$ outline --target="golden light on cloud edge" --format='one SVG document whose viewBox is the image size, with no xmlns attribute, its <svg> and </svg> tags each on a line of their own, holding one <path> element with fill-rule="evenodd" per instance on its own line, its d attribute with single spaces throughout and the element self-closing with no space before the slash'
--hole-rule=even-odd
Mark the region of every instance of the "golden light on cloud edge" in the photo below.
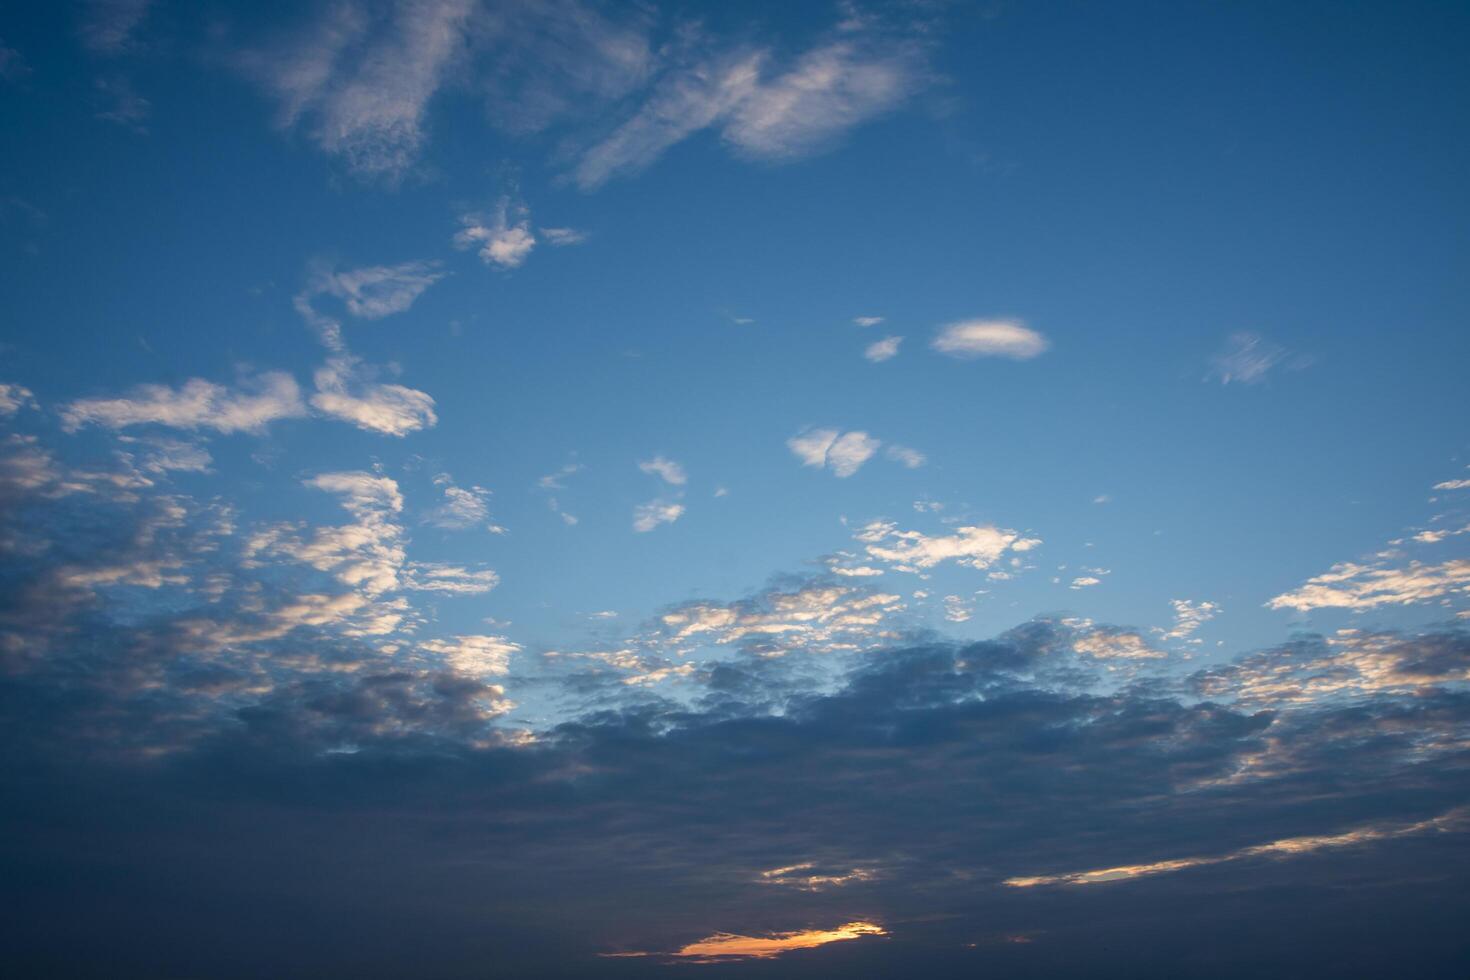
<svg viewBox="0 0 1470 980">
<path fill-rule="evenodd" d="M 1254 857 L 1293 857 L 1325 849 L 1349 846 L 1434 832 L 1462 832 L 1470 828 L 1470 807 L 1458 807 L 1434 818 L 1406 824 L 1383 824 L 1364 827 L 1333 835 L 1286 838 L 1217 855 L 1181 858 L 1136 865 L 1128 865 L 1063 874 L 1008 878 L 1003 882 L 1006 886 L 1022 888 L 1056 885 L 1085 885 L 1127 880 L 1202 866 L 1214 865 Z"/>
<path fill-rule="evenodd" d="M 713 963 L 752 959 L 770 959 L 795 950 L 810 949 L 836 942 L 856 939 L 865 936 L 885 936 L 889 934 L 883 926 L 873 922 L 857 920 L 827 929 L 813 929 L 776 933 L 766 936 L 749 936 L 731 933 L 717 933 L 668 953 L 616 952 L 599 954 L 605 958 L 663 956 L 676 961 L 695 963 Z"/>
</svg>

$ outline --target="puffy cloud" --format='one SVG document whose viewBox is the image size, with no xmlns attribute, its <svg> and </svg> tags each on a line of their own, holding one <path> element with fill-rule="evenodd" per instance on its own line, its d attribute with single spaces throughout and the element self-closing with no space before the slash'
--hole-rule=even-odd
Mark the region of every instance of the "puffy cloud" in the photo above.
<svg viewBox="0 0 1470 980">
<path fill-rule="evenodd" d="M 852 431 L 840 434 L 836 429 L 812 429 L 794 436 L 787 441 L 787 446 L 807 466 L 826 466 L 839 478 L 849 477 L 858 471 L 876 452 L 883 443 L 862 431 Z"/>
<path fill-rule="evenodd" d="M 864 357 L 871 362 L 880 363 L 896 356 L 903 338 L 899 336 L 888 336 L 867 346 L 864 351 Z"/>
<path fill-rule="evenodd" d="M 501 636 L 487 635 L 462 635 L 449 640 L 437 639 L 422 642 L 419 646 L 423 650 L 441 657 L 454 670 L 470 675 L 503 675 L 508 673 L 510 657 L 521 650 L 520 646 Z"/>
<path fill-rule="evenodd" d="M 529 209 L 505 195 L 491 213 L 466 213 L 460 217 L 461 228 L 453 238 L 456 248 L 467 249 L 478 246 L 478 255 L 487 265 L 493 264 L 505 269 L 516 268 L 523 264 L 535 246 L 537 240 L 531 230 Z M 570 244 L 565 240 L 556 244 Z"/>
<path fill-rule="evenodd" d="M 981 570 L 989 568 L 1009 552 L 1025 552 L 1041 544 L 1039 539 L 1025 537 L 1019 532 L 990 525 L 957 527 L 950 535 L 929 536 L 917 531 L 900 529 L 894 522 L 873 521 L 861 528 L 853 537 L 864 544 L 867 555 L 900 571 L 915 573 L 925 572 L 946 561 L 954 561 L 959 565 Z"/>
<path fill-rule="evenodd" d="M 685 512 L 684 504 L 664 499 L 657 499 L 636 506 L 633 515 L 633 531 L 641 533 L 652 531 L 660 525 L 677 521 Z"/>
<path fill-rule="evenodd" d="M 1037 357 L 1049 348 L 1050 342 L 1041 334 L 1018 321 L 973 319 L 947 324 L 937 333 L 931 345 L 938 352 L 957 358 L 974 358 L 984 356 L 993 356 L 1024 360 Z"/>
<path fill-rule="evenodd" d="M 352 424 L 362 429 L 400 437 L 437 423 L 433 398 L 426 393 L 400 385 L 379 383 L 370 380 L 371 375 L 357 358 L 349 354 L 331 357 L 314 375 L 317 392 L 311 399 L 311 406 L 323 414 Z"/>
<path fill-rule="evenodd" d="M 638 462 L 638 466 L 641 471 L 648 474 L 657 476 L 666 483 L 675 486 L 683 486 L 687 481 L 687 476 L 682 466 L 678 463 L 661 456 L 657 456 L 650 460 Z"/>
<path fill-rule="evenodd" d="M 149 384 L 136 387 L 126 397 L 78 399 L 63 406 L 60 414 L 66 431 L 74 431 L 89 424 L 115 429 L 138 425 L 154 424 L 187 429 L 210 429 L 223 433 L 263 431 L 269 423 L 283 419 L 303 417 L 306 413 L 296 381 L 287 373 L 270 371 L 244 380 L 239 388 L 233 389 L 201 379 L 191 379 L 178 388 Z"/>
<path fill-rule="evenodd" d="M 26 387 L 11 383 L 0 383 L 0 418 L 5 418 L 15 414 L 24 408 L 36 408 L 37 404 L 32 392 Z"/>
</svg>

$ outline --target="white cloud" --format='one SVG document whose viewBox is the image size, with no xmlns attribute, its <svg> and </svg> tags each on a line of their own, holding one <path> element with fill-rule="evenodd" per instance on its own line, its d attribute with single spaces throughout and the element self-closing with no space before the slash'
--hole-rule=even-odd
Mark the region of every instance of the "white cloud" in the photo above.
<svg viewBox="0 0 1470 980">
<path fill-rule="evenodd" d="M 349 169 L 362 178 L 396 181 L 414 164 L 425 138 L 424 125 L 427 106 L 456 58 L 464 51 L 466 25 L 476 5 L 474 0 L 396 0 L 385 22 L 362 4 L 348 0 L 328 6 L 309 33 L 273 51 L 249 53 L 241 59 L 242 67 L 280 100 L 280 125 L 291 128 L 305 121 L 310 138 L 324 151 L 343 159 Z"/>
<path fill-rule="evenodd" d="M 1310 579 L 1297 590 L 1273 597 L 1266 605 L 1273 609 L 1291 609 L 1304 612 L 1319 608 L 1370 609 L 1386 605 L 1407 605 L 1470 595 L 1470 560 L 1458 559 L 1435 565 L 1412 561 L 1405 567 L 1397 568 L 1383 564 L 1365 565 L 1350 562 L 1337 564 L 1328 572 Z"/>
<path fill-rule="evenodd" d="M 659 622 L 663 642 L 678 647 L 687 644 L 726 645 L 736 643 L 748 644 L 763 656 L 779 656 L 794 648 L 809 652 L 832 652 L 856 650 L 894 640 L 895 634 L 882 626 L 887 618 L 904 610 L 900 595 L 872 592 L 850 585 L 810 585 L 792 590 L 767 590 L 752 598 L 728 603 L 708 601 L 688 602 L 661 616 Z"/>
<path fill-rule="evenodd" d="M 865 551 L 871 558 L 888 564 L 896 570 L 914 573 L 924 572 L 943 562 L 952 560 L 960 565 L 981 570 L 988 568 L 1008 552 L 1026 552 L 1041 544 L 1039 539 L 1023 537 L 1019 532 L 990 525 L 958 527 L 952 535 L 928 536 L 918 531 L 900 530 L 893 522 L 873 521 L 861 528 L 853 537 L 865 545 Z"/>
<path fill-rule="evenodd" d="M 875 363 L 883 362 L 896 356 L 903 337 L 899 336 L 888 336 L 867 346 L 864 352 L 864 357 L 868 360 Z"/>
<path fill-rule="evenodd" d="M 957 595 L 947 595 L 943 598 L 944 614 L 945 621 L 957 623 L 965 622 L 973 618 L 973 603 Z"/>
<path fill-rule="evenodd" d="M 1447 490 L 1470 489 L 1470 479 L 1458 479 L 1454 480 L 1446 481 L 1434 485 L 1433 489 L 1438 490 Z"/>
<path fill-rule="evenodd" d="M 1046 351 L 1051 344 L 1044 336 L 1017 321 L 973 319 L 951 323 L 941 328 L 931 345 L 938 352 L 957 358 L 973 358 L 983 356 L 995 356 L 1021 360 L 1033 358 Z"/>
<path fill-rule="evenodd" d="M 885 318 L 881 316 L 861 316 L 853 318 L 852 322 L 861 327 L 869 327 L 878 325 L 884 322 Z"/>
<path fill-rule="evenodd" d="M 503 534 L 505 529 L 489 521 L 489 498 L 492 492 L 480 486 L 462 487 L 455 485 L 450 475 L 441 473 L 435 477 L 435 484 L 441 487 L 444 499 L 441 505 L 428 512 L 423 521 L 429 525 L 445 529 L 460 530 L 482 525 L 492 533 Z"/>
<path fill-rule="evenodd" d="M 1248 332 L 1237 332 L 1228 338 L 1225 345 L 1212 359 L 1212 375 L 1223 384 L 1235 383 L 1254 384 L 1265 379 L 1270 370 L 1286 357 L 1287 351 L 1256 334 Z"/>
<path fill-rule="evenodd" d="M 787 446 L 807 466 L 824 466 L 831 469 L 835 476 L 843 478 L 853 475 L 869 459 L 873 456 L 881 445 L 880 441 L 861 431 L 852 431 L 839 435 L 836 429 L 815 429 L 798 434 L 787 441 Z"/>
<path fill-rule="evenodd" d="M 8 417 L 15 414 L 24 408 L 37 408 L 37 403 L 32 392 L 26 387 L 11 383 L 0 383 L 0 418 Z"/>
<path fill-rule="evenodd" d="M 499 575 L 491 569 L 469 569 L 462 566 L 442 563 L 413 562 L 406 565 L 404 587 L 417 591 L 441 592 L 455 594 L 482 594 L 490 591 L 499 584 Z"/>
<path fill-rule="evenodd" d="M 1196 601 L 1181 599 L 1171 599 L 1170 604 L 1174 609 L 1175 621 L 1173 627 L 1166 631 L 1161 631 L 1165 639 L 1180 640 L 1189 638 L 1206 622 L 1214 618 L 1222 611 L 1219 605 L 1208 601 Z"/>
<path fill-rule="evenodd" d="M 508 673 L 510 656 L 522 649 L 519 645 L 501 636 L 485 635 L 460 635 L 451 640 L 438 639 L 425 641 L 419 644 L 420 649 L 441 657 L 453 669 L 462 673 L 477 675 L 503 675 Z"/>
<path fill-rule="evenodd" d="M 1069 587 L 1074 590 L 1095 586 L 1101 584 L 1101 579 L 1091 575 L 1075 577 L 1072 581 Z"/>
<path fill-rule="evenodd" d="M 746 155 L 775 161 L 811 153 L 846 131 L 896 106 L 918 86 L 920 76 L 916 51 L 909 46 L 868 44 L 846 38 L 818 47 L 801 56 L 789 72 L 755 85 L 736 105 L 723 134 L 725 139 Z"/>
<path fill-rule="evenodd" d="M 461 250 L 479 245 L 478 256 L 486 263 L 509 269 L 520 267 L 534 248 L 537 240 L 531 230 L 529 209 L 506 196 L 501 198 L 493 211 L 488 213 L 468 213 L 460 216 L 461 228 L 454 238 L 454 245 Z"/>
<path fill-rule="evenodd" d="M 638 466 L 641 471 L 648 474 L 657 476 L 669 485 L 682 486 L 687 482 L 687 476 L 682 466 L 678 463 L 657 455 L 653 460 L 639 461 Z"/>
<path fill-rule="evenodd" d="M 768 161 L 785 161 L 813 153 L 835 142 L 843 133 L 895 107 L 922 84 L 924 73 L 920 49 L 912 44 L 849 33 L 805 51 L 786 71 L 771 71 L 774 55 L 766 48 L 739 47 L 714 54 L 687 55 L 661 77 L 638 110 L 607 137 L 584 152 L 572 175 L 582 189 L 592 189 L 613 177 L 634 173 L 648 166 L 668 148 L 699 131 L 718 126 L 727 145 L 742 156 Z"/>
<path fill-rule="evenodd" d="M 549 244 L 556 247 L 571 246 L 585 243 L 590 237 L 589 233 L 581 230 L 562 227 L 541 227 L 540 232 L 543 239 Z"/>
<path fill-rule="evenodd" d="M 331 357 L 313 376 L 318 391 L 311 399 L 311 405 L 323 414 L 348 422 L 362 429 L 400 437 L 437 423 L 433 398 L 426 393 L 400 385 L 372 382 L 358 359 L 349 355 Z"/>
<path fill-rule="evenodd" d="M 912 448 L 892 443 L 885 451 L 885 455 L 890 459 L 901 464 L 906 468 L 913 469 L 923 466 L 927 461 L 926 455 L 920 451 Z"/>
<path fill-rule="evenodd" d="M 648 532 L 663 524 L 676 522 L 685 512 L 685 506 L 673 501 L 657 499 L 637 506 L 634 511 L 633 528 L 636 532 Z"/>
<path fill-rule="evenodd" d="M 435 261 L 412 261 L 390 266 L 372 266 L 342 271 L 323 266 L 316 269 L 309 278 L 306 288 L 293 299 L 294 308 L 316 332 L 324 345 L 334 351 L 343 352 L 342 327 L 338 320 L 317 310 L 312 300 L 319 295 L 329 295 L 341 301 L 350 315 L 363 319 L 378 319 L 408 310 L 424 291 L 447 275 Z"/>
<path fill-rule="evenodd" d="M 161 385 L 142 385 L 133 389 L 128 397 L 80 399 L 69 403 L 61 408 L 62 425 L 68 432 L 89 424 L 115 429 L 136 425 L 154 424 L 187 429 L 211 429 L 222 433 L 263 431 L 268 424 L 279 419 L 302 417 L 306 414 L 297 383 L 290 375 L 280 372 L 265 372 L 253 378 L 246 378 L 239 389 L 232 389 L 201 379 L 191 379 L 176 389 Z"/>
<path fill-rule="evenodd" d="M 1086 623 L 1074 633 L 1071 642 L 1072 648 L 1079 655 L 1102 660 L 1143 660 L 1164 658 L 1166 654 L 1151 647 L 1140 633 L 1134 630 L 1097 626 Z"/>
</svg>

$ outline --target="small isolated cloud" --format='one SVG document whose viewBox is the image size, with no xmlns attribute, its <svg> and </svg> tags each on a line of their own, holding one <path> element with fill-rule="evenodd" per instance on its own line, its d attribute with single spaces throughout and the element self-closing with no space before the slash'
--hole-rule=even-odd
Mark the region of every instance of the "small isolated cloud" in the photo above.
<svg viewBox="0 0 1470 980">
<path fill-rule="evenodd" d="M 1169 601 L 1174 611 L 1175 619 L 1174 625 L 1166 631 L 1162 631 L 1165 639 L 1178 640 L 1188 639 L 1206 622 L 1216 617 L 1222 609 L 1218 604 L 1207 601 L 1196 601 L 1181 599 L 1174 599 Z"/>
<path fill-rule="evenodd" d="M 1074 590 L 1095 586 L 1101 584 L 1101 579 L 1097 577 L 1088 575 L 1090 576 L 1080 576 L 1073 579 L 1069 587 Z"/>
<path fill-rule="evenodd" d="M 1272 369 L 1284 360 L 1288 352 L 1283 348 L 1268 341 L 1259 335 L 1251 332 L 1237 332 L 1228 338 L 1223 348 L 1213 356 L 1211 376 L 1224 384 L 1236 383 L 1255 384 L 1264 380 Z"/>
<path fill-rule="evenodd" d="M 289 374 L 272 371 L 244 379 L 239 388 L 232 389 L 203 379 L 191 379 L 178 388 L 152 384 L 135 387 L 126 397 L 78 399 L 61 407 L 62 425 L 69 432 L 89 424 L 117 430 L 134 425 L 153 424 L 186 429 L 209 429 L 222 433 L 263 431 L 269 423 L 280 419 L 301 417 L 306 414 L 297 383 Z"/>
<path fill-rule="evenodd" d="M 890 444 L 885 451 L 887 458 L 902 465 L 906 468 L 913 469 L 923 466 L 927 461 L 927 456 L 919 450 L 897 444 Z"/>
<path fill-rule="evenodd" d="M 455 247 L 463 250 L 478 246 L 478 256 L 488 265 L 492 264 L 504 269 L 512 269 L 521 266 L 534 248 L 537 240 L 531 230 L 529 209 L 505 195 L 491 212 L 466 213 L 459 218 L 462 226 L 453 239 Z M 562 241 L 555 244 L 574 244 L 574 242 Z"/>
<path fill-rule="evenodd" d="M 363 429 L 400 437 L 437 424 L 433 398 L 426 393 L 400 385 L 379 383 L 371 380 L 371 372 L 355 357 L 343 355 L 331 358 L 313 374 L 317 392 L 311 399 L 312 407 L 326 415 L 352 424 Z"/>
<path fill-rule="evenodd" d="M 878 325 L 884 322 L 885 318 L 881 316 L 861 316 L 853 318 L 852 322 L 861 327 L 869 327 Z"/>
<path fill-rule="evenodd" d="M 24 408 L 36 408 L 37 404 L 33 394 L 29 389 L 19 384 L 7 383 L 0 383 L 0 418 L 5 418 L 15 414 Z"/>
<path fill-rule="evenodd" d="M 651 460 L 641 461 L 637 465 L 642 472 L 659 477 L 663 481 L 674 486 L 683 486 L 687 481 L 687 476 L 682 466 L 678 463 L 661 456 L 657 456 Z"/>
<path fill-rule="evenodd" d="M 1037 357 L 1049 348 L 1050 343 L 1043 335 L 1014 320 L 992 320 L 972 319 L 949 324 L 941 328 L 931 344 L 933 349 L 948 356 L 967 359 L 988 356 L 1025 360 Z"/>
<path fill-rule="evenodd" d="M 1470 479 L 1455 479 L 1457 480 L 1444 481 L 1435 485 L 1432 489 L 1443 491 L 1466 489 L 1470 489 Z"/>
<path fill-rule="evenodd" d="M 943 599 L 944 617 L 946 621 L 956 623 L 966 622 L 972 618 L 974 610 L 973 602 L 965 599 L 958 595 L 946 595 Z"/>
<path fill-rule="evenodd" d="M 849 477 L 858 471 L 864 463 L 872 457 L 881 445 L 880 441 L 861 431 L 852 431 L 840 434 L 836 429 L 814 429 L 798 434 L 787 441 L 788 448 L 807 466 L 827 467 L 839 478 Z"/>
<path fill-rule="evenodd" d="M 658 499 L 634 507 L 633 528 L 635 532 L 643 533 L 651 531 L 660 525 L 677 521 L 686 512 L 683 504 L 674 501 Z"/>
<path fill-rule="evenodd" d="M 951 535 L 929 536 L 917 531 L 900 529 L 894 522 L 874 521 L 861 528 L 853 537 L 864 545 L 869 557 L 904 572 L 922 573 L 946 561 L 953 561 L 962 566 L 984 571 L 1009 552 L 1026 552 L 1041 544 L 1039 539 L 1027 538 L 1017 531 L 989 525 L 958 527 Z"/>
<path fill-rule="evenodd" d="M 590 236 L 588 232 L 571 228 L 561 227 L 554 228 L 544 227 L 539 230 L 542 237 L 547 243 L 555 247 L 578 245 L 586 242 Z"/>
<path fill-rule="evenodd" d="M 883 362 L 896 356 L 903 338 L 902 336 L 889 336 L 867 346 L 864 352 L 864 357 L 873 363 Z"/>
<path fill-rule="evenodd" d="M 461 530 L 483 525 L 493 533 L 504 533 L 505 529 L 489 521 L 489 498 L 492 492 L 480 486 L 460 487 L 455 485 L 450 474 L 442 473 L 435 477 L 434 483 L 442 488 L 443 502 L 425 516 L 424 523 L 444 529 Z"/>
<path fill-rule="evenodd" d="M 140 133 L 146 133 L 145 123 L 151 112 L 151 102 L 138 94 L 129 78 L 122 75 L 113 75 L 95 79 L 94 88 L 100 102 L 96 117 L 105 121 L 112 122 Z"/>
</svg>

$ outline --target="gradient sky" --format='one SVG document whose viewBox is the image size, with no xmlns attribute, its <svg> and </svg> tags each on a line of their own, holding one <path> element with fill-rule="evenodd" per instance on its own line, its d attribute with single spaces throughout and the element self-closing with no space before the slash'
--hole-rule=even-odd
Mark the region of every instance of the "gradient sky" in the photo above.
<svg viewBox="0 0 1470 980">
<path fill-rule="evenodd" d="M 343 0 L 297 4 L 91 0 L 0 9 L 0 702 L 4 894 L 23 908 L 0 953 L 22 976 L 640 976 L 655 964 L 739 975 L 1466 976 L 1470 858 L 1470 398 L 1470 192 L 1470 8 L 1455 3 L 597 3 L 590 0 Z"/>
</svg>

